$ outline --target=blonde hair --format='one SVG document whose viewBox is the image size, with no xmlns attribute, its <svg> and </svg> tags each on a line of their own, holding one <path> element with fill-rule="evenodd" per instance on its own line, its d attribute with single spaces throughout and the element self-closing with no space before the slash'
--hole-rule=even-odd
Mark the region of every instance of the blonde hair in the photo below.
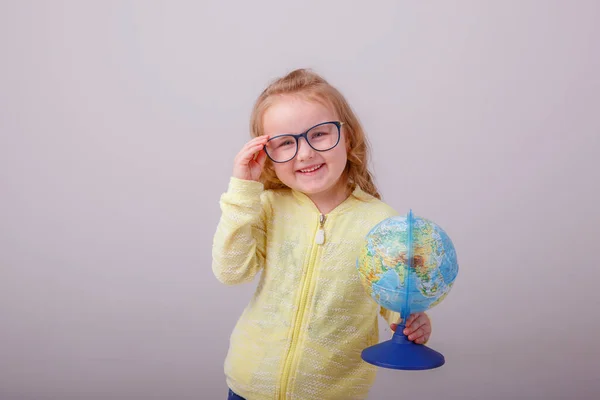
<svg viewBox="0 0 600 400">
<path fill-rule="evenodd" d="M 283 95 L 299 95 L 310 101 L 316 101 L 333 109 L 344 124 L 342 128 L 346 134 L 347 154 L 347 163 L 343 175 L 347 181 L 349 189 L 354 190 L 356 184 L 364 191 L 379 199 L 381 198 L 368 167 L 370 152 L 369 144 L 361 124 L 343 95 L 323 78 L 311 70 L 305 69 L 297 69 L 284 76 L 273 81 L 261 94 L 256 101 L 251 114 L 250 129 L 252 138 L 264 134 L 263 119 L 264 114 L 278 96 Z M 267 159 L 261 178 L 266 189 L 288 188 L 276 177 L 271 160 Z"/>
</svg>

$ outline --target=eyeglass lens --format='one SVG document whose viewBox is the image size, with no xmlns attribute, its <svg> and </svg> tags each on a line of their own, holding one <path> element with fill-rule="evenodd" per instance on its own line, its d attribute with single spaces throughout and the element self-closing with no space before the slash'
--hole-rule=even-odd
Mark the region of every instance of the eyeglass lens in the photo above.
<svg viewBox="0 0 600 400">
<path fill-rule="evenodd" d="M 337 125 L 333 123 L 327 123 L 312 128 L 308 131 L 306 136 L 310 146 L 319 151 L 325 151 L 335 147 L 339 139 L 339 129 Z M 282 135 L 273 138 L 266 143 L 266 150 L 269 156 L 276 162 L 282 162 L 290 160 L 296 155 L 298 148 L 298 143 L 296 138 L 292 135 Z"/>
</svg>

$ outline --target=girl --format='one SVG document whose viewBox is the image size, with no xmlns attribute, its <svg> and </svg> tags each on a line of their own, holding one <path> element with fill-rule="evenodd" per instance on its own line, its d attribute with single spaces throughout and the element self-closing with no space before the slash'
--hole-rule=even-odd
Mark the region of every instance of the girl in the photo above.
<svg viewBox="0 0 600 400">
<path fill-rule="evenodd" d="M 382 201 L 367 167 L 369 153 L 366 138 L 360 123 L 341 93 L 317 74 L 306 70 L 296 70 L 272 83 L 257 99 L 251 117 L 251 133 L 253 137 L 236 156 L 227 192 L 220 199 L 222 214 L 214 237 L 212 269 L 218 280 L 227 285 L 249 282 L 261 271 L 256 292 L 235 326 L 224 366 L 231 398 L 254 400 L 271 399 L 331 400 L 340 399 L 365 399 L 375 377 L 375 367 L 362 361 L 361 350 L 378 342 L 379 336 L 377 318 L 378 312 L 395 328 L 399 315 L 379 307 L 362 287 L 356 267 L 356 259 L 364 238 L 373 225 L 397 213 Z M 420 312 L 409 317 L 405 333 L 416 343 L 426 343 L 432 331 L 428 316 Z"/>
</svg>

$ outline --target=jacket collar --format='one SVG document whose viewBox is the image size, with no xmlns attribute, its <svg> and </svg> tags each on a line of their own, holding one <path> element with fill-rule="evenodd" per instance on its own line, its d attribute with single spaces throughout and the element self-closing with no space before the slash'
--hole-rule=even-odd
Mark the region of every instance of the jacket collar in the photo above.
<svg viewBox="0 0 600 400">
<path fill-rule="evenodd" d="M 358 203 L 368 201 L 374 197 L 365 192 L 364 192 L 357 184 L 352 192 L 347 198 L 328 214 L 329 215 L 341 213 L 351 208 Z M 320 212 L 316 206 L 310 198 L 305 194 L 297 190 L 291 189 L 291 191 L 295 199 L 302 205 L 312 207 L 316 212 Z"/>
</svg>

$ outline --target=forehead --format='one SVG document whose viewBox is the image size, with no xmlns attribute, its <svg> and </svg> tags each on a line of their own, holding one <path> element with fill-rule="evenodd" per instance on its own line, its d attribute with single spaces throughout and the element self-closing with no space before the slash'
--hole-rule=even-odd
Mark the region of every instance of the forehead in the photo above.
<svg viewBox="0 0 600 400">
<path fill-rule="evenodd" d="M 303 132 L 313 126 L 323 122 L 334 121 L 338 119 L 332 107 L 327 106 L 322 102 L 308 99 L 297 96 L 284 95 L 276 98 L 273 103 L 265 112 L 263 116 L 263 122 L 264 134 L 270 135 L 274 135 L 282 133 L 298 133 Z"/>
</svg>

